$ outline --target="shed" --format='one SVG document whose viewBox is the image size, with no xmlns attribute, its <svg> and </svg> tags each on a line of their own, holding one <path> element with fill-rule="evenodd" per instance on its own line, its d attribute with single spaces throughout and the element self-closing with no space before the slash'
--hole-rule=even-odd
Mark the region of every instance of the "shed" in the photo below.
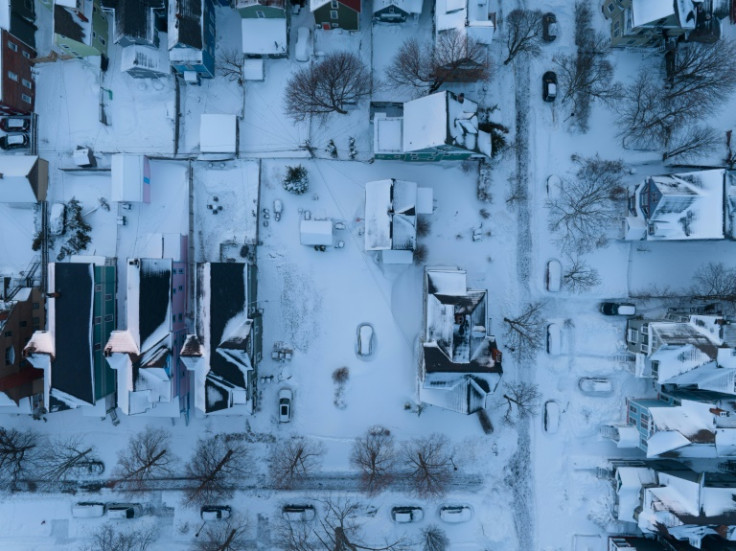
<svg viewBox="0 0 736 551">
<path fill-rule="evenodd" d="M 226 114 L 202 114 L 200 125 L 200 153 L 222 153 L 235 154 L 237 150 L 237 119 L 236 115 Z"/>
<path fill-rule="evenodd" d="M 332 246 L 333 242 L 333 228 L 331 220 L 302 220 L 300 223 L 300 240 L 301 244 L 310 246 L 319 245 Z"/>
<path fill-rule="evenodd" d="M 149 160 L 145 155 L 125 154 L 113 154 L 111 161 L 111 200 L 118 202 L 150 202 L 150 165 Z"/>
<path fill-rule="evenodd" d="M 48 183 L 48 162 L 34 155 L 1 155 L 0 160 L 0 202 L 17 204 L 32 203 L 45 200 Z"/>
<path fill-rule="evenodd" d="M 244 60 L 243 69 L 243 76 L 246 81 L 263 81 L 265 77 L 264 70 L 264 62 L 262 58 L 248 58 Z"/>
</svg>

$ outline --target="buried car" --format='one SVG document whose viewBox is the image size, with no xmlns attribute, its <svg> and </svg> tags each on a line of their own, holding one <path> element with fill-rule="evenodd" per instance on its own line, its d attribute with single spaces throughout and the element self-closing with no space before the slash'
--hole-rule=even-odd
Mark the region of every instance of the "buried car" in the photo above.
<svg viewBox="0 0 736 551">
<path fill-rule="evenodd" d="M 613 386 L 609 378 L 601 377 L 581 377 L 578 382 L 578 387 L 584 394 L 595 395 L 607 395 L 613 393 Z"/>
<path fill-rule="evenodd" d="M 469 521 L 472 517 L 473 511 L 470 505 L 460 504 L 462 505 L 445 505 L 440 508 L 439 515 L 441 520 L 448 523 L 460 523 Z"/>
<path fill-rule="evenodd" d="M 373 351 L 374 329 L 369 323 L 363 323 L 358 326 L 357 333 L 357 352 L 359 356 L 366 357 L 371 355 Z"/>
<path fill-rule="evenodd" d="M 402 507 L 393 507 L 391 510 L 391 519 L 398 523 L 409 523 L 421 521 L 424 515 L 422 508 L 413 506 L 406 506 Z"/>
</svg>

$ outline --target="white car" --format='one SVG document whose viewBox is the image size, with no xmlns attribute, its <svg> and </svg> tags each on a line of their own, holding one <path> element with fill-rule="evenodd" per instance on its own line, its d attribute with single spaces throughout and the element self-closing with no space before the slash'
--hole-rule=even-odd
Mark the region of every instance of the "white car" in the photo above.
<svg viewBox="0 0 736 551">
<path fill-rule="evenodd" d="M 391 511 L 391 516 L 394 522 L 399 523 L 411 523 L 421 521 L 424 515 L 423 511 L 420 507 L 410 506 L 404 507 L 394 507 Z"/>
<path fill-rule="evenodd" d="M 547 433 L 552 434 L 556 433 L 559 427 L 560 409 L 559 405 L 555 400 L 550 400 L 545 403 L 544 410 L 544 416 L 543 421 L 544 425 L 544 429 Z"/>
<path fill-rule="evenodd" d="M 366 323 L 358 325 L 357 336 L 357 354 L 364 357 L 369 356 L 373 353 L 373 344 L 374 332 L 372 326 Z"/>
<path fill-rule="evenodd" d="M 297 31 L 297 38 L 295 48 L 295 60 L 302 62 L 307 62 L 310 58 L 309 50 L 311 41 L 310 38 L 310 29 L 305 26 L 300 26 Z"/>
<path fill-rule="evenodd" d="M 291 418 L 291 409 L 293 394 L 291 390 L 287 388 L 284 388 L 279 391 L 279 423 L 288 423 Z"/>
<path fill-rule="evenodd" d="M 439 515 L 441 520 L 448 523 L 460 523 L 469 521 L 472 517 L 473 512 L 470 505 L 445 505 L 440 508 Z"/>
<path fill-rule="evenodd" d="M 549 292 L 559 292 L 561 288 L 561 284 L 562 270 L 560 262 L 554 259 L 549 261 L 548 260 L 546 274 L 546 287 Z"/>
<path fill-rule="evenodd" d="M 58 202 L 52 205 L 49 216 L 49 235 L 60 235 L 64 233 L 65 227 L 65 204 Z"/>
<path fill-rule="evenodd" d="M 608 378 L 600 377 L 581 377 L 578 382 L 579 389 L 585 394 L 594 395 L 607 395 L 613 393 L 613 386 L 611 382 Z"/>
<path fill-rule="evenodd" d="M 313 505 L 285 505 L 282 509 L 282 515 L 285 520 L 292 522 L 307 522 L 315 518 L 316 512 Z"/>
</svg>

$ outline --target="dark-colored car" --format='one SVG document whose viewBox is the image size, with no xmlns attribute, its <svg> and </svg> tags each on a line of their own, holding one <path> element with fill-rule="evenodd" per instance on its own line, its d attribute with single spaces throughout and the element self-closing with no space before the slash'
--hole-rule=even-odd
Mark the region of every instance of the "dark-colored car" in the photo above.
<svg viewBox="0 0 736 551">
<path fill-rule="evenodd" d="M 0 138 L 0 148 L 7 150 L 11 149 L 15 149 L 28 147 L 29 141 L 28 135 L 23 133 L 8 133 Z"/>
<path fill-rule="evenodd" d="M 6 132 L 25 132 L 29 130 L 30 126 L 30 119 L 26 118 L 18 117 L 3 117 L 0 121 L 0 129 Z"/>
<path fill-rule="evenodd" d="M 599 308 L 601 313 L 605 315 L 616 316 L 616 315 L 627 316 L 632 316 L 636 314 L 636 308 L 634 304 L 627 303 L 607 302 L 602 302 Z"/>
<path fill-rule="evenodd" d="M 545 42 L 551 42 L 555 40 L 558 35 L 558 27 L 557 20 L 555 14 L 550 12 L 543 15 L 542 21 L 543 29 L 542 37 Z"/>
<path fill-rule="evenodd" d="M 551 71 L 549 71 L 543 74 L 543 89 L 542 93 L 544 101 L 549 102 L 555 101 L 557 94 L 557 77 L 555 73 Z"/>
</svg>

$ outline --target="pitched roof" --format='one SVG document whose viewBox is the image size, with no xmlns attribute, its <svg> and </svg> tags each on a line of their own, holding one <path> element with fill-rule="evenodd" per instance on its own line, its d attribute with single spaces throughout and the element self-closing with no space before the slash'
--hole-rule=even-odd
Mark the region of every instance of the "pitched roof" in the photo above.
<svg viewBox="0 0 736 551">
<path fill-rule="evenodd" d="M 203 42 L 202 35 L 203 31 L 202 24 L 202 0 L 171 0 L 169 4 L 168 33 L 169 31 L 169 49 L 178 44 L 187 46 L 199 50 L 203 49 Z"/>
<path fill-rule="evenodd" d="M 113 41 L 118 44 L 122 40 L 142 44 L 154 45 L 156 41 L 156 31 L 154 25 L 154 10 L 163 10 L 165 6 L 164 0 L 103 0 L 103 7 L 114 9 L 114 34 Z"/>
<path fill-rule="evenodd" d="M 338 3 L 343 5 L 359 13 L 360 13 L 361 9 L 361 0 L 336 0 Z M 310 0 L 310 11 L 314 11 L 329 3 L 332 0 Z"/>
</svg>

